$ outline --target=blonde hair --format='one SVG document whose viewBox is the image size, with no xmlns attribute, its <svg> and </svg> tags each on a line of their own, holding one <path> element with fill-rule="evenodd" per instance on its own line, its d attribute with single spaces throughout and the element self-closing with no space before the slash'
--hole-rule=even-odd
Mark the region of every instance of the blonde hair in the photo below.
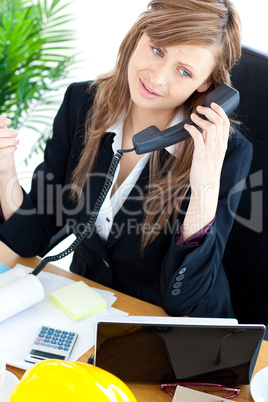
<svg viewBox="0 0 268 402">
<path fill-rule="evenodd" d="M 148 5 L 147 11 L 142 14 L 127 34 L 119 49 L 116 65 L 113 71 L 97 79 L 92 85 L 97 89 L 92 110 L 90 110 L 86 123 L 85 146 L 80 160 L 73 174 L 73 183 L 76 189 L 82 189 L 85 184 L 87 177 L 94 167 L 99 152 L 101 139 L 105 134 L 106 130 L 116 122 L 123 110 L 129 111 L 131 104 L 127 73 L 129 61 L 143 32 L 149 36 L 153 43 L 160 47 L 171 46 L 181 44 L 193 44 L 208 47 L 217 45 L 218 50 L 216 56 L 216 67 L 211 76 L 212 84 L 206 92 L 202 93 L 195 92 L 183 105 L 184 117 L 189 117 L 198 104 L 202 104 L 204 97 L 212 90 L 223 82 L 230 84 L 229 70 L 241 56 L 240 21 L 239 17 L 230 0 L 152 0 Z M 153 152 L 150 158 L 150 166 L 149 189 L 144 198 L 146 205 L 147 212 L 144 217 L 144 224 L 148 227 L 155 225 L 159 228 L 158 233 L 156 230 L 143 232 L 141 245 L 142 249 L 156 238 L 171 216 L 175 220 L 182 201 L 189 187 L 189 177 L 193 152 L 193 140 L 189 139 L 181 143 L 176 158 L 171 156 L 163 162 L 161 156 L 161 151 Z M 77 191 L 73 191 L 72 197 L 77 199 Z M 171 202 L 176 203 L 176 208 L 170 208 Z"/>
</svg>

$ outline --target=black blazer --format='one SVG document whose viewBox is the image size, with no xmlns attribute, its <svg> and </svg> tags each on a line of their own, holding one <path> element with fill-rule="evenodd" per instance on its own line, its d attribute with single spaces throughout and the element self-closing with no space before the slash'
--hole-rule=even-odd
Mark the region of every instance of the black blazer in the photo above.
<svg viewBox="0 0 268 402">
<path fill-rule="evenodd" d="M 244 180 L 247 175 L 252 155 L 251 144 L 236 130 L 230 139 L 222 171 L 219 201 L 215 222 L 201 245 L 176 245 L 174 240 L 187 208 L 189 196 L 185 198 L 177 220 L 177 227 L 172 227 L 171 221 L 167 223 L 167 227 L 141 254 L 139 229 L 143 219 L 142 204 L 137 197 L 141 194 L 137 188 L 145 190 L 148 180 L 149 169 L 147 164 L 125 203 L 115 217 L 111 233 L 107 242 L 103 242 L 95 230 L 75 251 L 70 270 L 83 276 L 128 294 L 163 307 L 168 314 L 178 316 L 185 315 L 211 317 L 227 317 L 233 314 L 229 291 L 229 287 L 221 261 L 227 239 L 233 223 L 233 218 L 239 202 Z M 100 154 L 93 174 L 89 177 L 80 201 L 76 204 L 69 199 L 71 176 L 74 168 L 78 162 L 83 143 L 85 114 L 92 104 L 94 93 L 87 92 L 88 82 L 72 84 L 67 90 L 64 100 L 54 121 L 52 138 L 48 140 L 43 163 L 38 166 L 33 177 L 31 193 L 24 195 L 23 205 L 11 218 L 0 227 L 0 239 L 22 256 L 34 256 L 45 250 L 51 237 L 68 222 L 72 232 L 79 233 L 89 219 L 90 213 L 103 185 L 107 171 L 113 155 L 111 147 L 113 133 L 107 133 L 102 141 Z"/>
</svg>

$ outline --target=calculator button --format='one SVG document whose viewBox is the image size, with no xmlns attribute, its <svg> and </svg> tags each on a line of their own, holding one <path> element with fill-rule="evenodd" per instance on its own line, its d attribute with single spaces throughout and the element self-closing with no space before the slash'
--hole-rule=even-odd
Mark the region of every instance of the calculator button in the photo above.
<svg viewBox="0 0 268 402">
<path fill-rule="evenodd" d="M 62 331 L 63 336 L 64 335 L 67 335 L 69 333 L 66 331 Z"/>
<path fill-rule="evenodd" d="M 55 333 L 56 332 L 57 333 L 61 333 L 61 330 L 56 329 Z"/>
<path fill-rule="evenodd" d="M 58 339 L 58 337 L 53 336 L 52 339 L 53 341 L 57 341 Z"/>
<path fill-rule="evenodd" d="M 69 351 L 69 348 L 68 347 L 64 347 L 64 351 Z"/>
<path fill-rule="evenodd" d="M 67 339 L 66 342 L 66 344 L 71 344 L 72 342 L 72 340 Z"/>
<path fill-rule="evenodd" d="M 52 345 L 52 348 L 58 348 L 58 346 L 56 345 Z"/>
<path fill-rule="evenodd" d="M 49 343 L 46 344 L 47 347 L 51 347 L 52 345 Z"/>
<path fill-rule="evenodd" d="M 37 337 L 36 340 L 39 341 L 43 341 L 44 338 L 42 337 Z"/>
<path fill-rule="evenodd" d="M 52 340 L 51 343 L 53 345 L 57 343 L 55 340 Z"/>
<path fill-rule="evenodd" d="M 47 343 L 43 342 L 42 341 L 41 346 L 46 346 L 46 344 Z"/>
<path fill-rule="evenodd" d="M 68 336 L 68 338 L 67 339 L 71 341 L 75 338 L 72 336 Z"/>
<path fill-rule="evenodd" d="M 48 330 L 48 327 L 43 326 L 42 329 L 42 330 L 46 330 L 44 331 Z"/>
<path fill-rule="evenodd" d="M 60 350 L 63 350 L 63 347 L 62 346 L 58 346 L 59 351 Z"/>
<path fill-rule="evenodd" d="M 46 338 L 44 340 L 45 343 L 49 343 L 50 341 L 50 339 Z"/>
<path fill-rule="evenodd" d="M 70 347 L 71 345 L 67 343 L 65 343 L 64 346 L 66 347 Z"/>
<path fill-rule="evenodd" d="M 75 336 L 75 333 L 71 332 L 70 331 L 69 336 Z"/>
<path fill-rule="evenodd" d="M 58 345 L 62 346 L 63 344 L 63 342 L 58 342 Z"/>
<path fill-rule="evenodd" d="M 40 345 L 40 341 L 35 341 L 34 344 Z"/>
</svg>

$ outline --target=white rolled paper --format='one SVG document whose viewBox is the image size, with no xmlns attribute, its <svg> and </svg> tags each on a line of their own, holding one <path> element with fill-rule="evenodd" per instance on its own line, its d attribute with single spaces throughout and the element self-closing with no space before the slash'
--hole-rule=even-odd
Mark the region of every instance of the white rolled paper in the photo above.
<svg viewBox="0 0 268 402">
<path fill-rule="evenodd" d="M 1 397 L 1 389 L 5 381 L 6 375 L 6 363 L 4 359 L 0 356 L 0 401 L 2 400 Z"/>
<path fill-rule="evenodd" d="M 31 274 L 28 274 L 24 277 L 16 280 L 0 288 L 0 322 L 37 303 L 44 298 L 44 290 L 42 285 L 37 277 Z"/>
<path fill-rule="evenodd" d="M 5 272 L 0 275 L 0 288 L 1 288 L 14 281 L 27 276 L 27 273 L 20 267 L 16 267 L 12 269 Z"/>
</svg>

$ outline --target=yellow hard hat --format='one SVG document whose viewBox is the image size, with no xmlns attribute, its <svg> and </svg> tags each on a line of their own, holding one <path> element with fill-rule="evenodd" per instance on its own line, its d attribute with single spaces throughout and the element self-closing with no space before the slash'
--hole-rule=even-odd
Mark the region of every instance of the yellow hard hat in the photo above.
<svg viewBox="0 0 268 402">
<path fill-rule="evenodd" d="M 10 402 L 45 402 L 49 401 L 54 402 L 82 402 L 86 401 L 109 402 L 137 402 L 135 397 L 125 383 L 111 373 L 92 365 L 78 362 L 67 362 L 59 360 L 47 360 L 36 364 L 33 367 L 26 371 L 21 380 L 14 389 L 10 398 Z"/>
</svg>

